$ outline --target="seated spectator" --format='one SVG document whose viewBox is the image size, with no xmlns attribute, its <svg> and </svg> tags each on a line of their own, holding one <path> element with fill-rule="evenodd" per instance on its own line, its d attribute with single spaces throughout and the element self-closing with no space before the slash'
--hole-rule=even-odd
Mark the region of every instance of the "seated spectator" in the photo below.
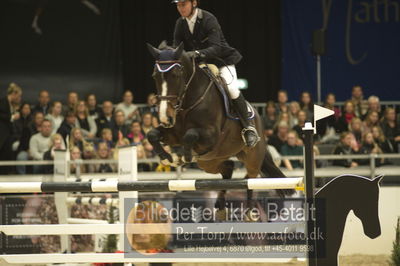
<svg viewBox="0 0 400 266">
<path fill-rule="evenodd" d="M 396 112 L 395 109 L 389 107 L 385 109 L 384 115 L 381 121 L 381 127 L 384 135 L 392 144 L 396 151 L 397 150 L 400 143 L 400 125 L 397 120 L 396 116 Z"/>
<path fill-rule="evenodd" d="M 150 113 L 156 118 L 158 117 L 158 113 L 157 98 L 155 94 L 153 93 L 152 93 L 148 95 L 147 100 L 147 104 L 146 106 L 141 108 L 140 111 L 142 114 L 146 113 Z"/>
<path fill-rule="evenodd" d="M 68 111 L 66 114 L 64 121 L 62 123 L 57 131 L 63 138 L 64 140 L 65 143 L 67 139 L 67 137 L 71 134 L 71 130 L 75 127 L 76 121 L 76 117 L 74 112 L 72 111 Z"/>
<path fill-rule="evenodd" d="M 277 115 L 278 115 L 282 113 L 287 113 L 289 112 L 288 101 L 288 96 L 287 91 L 283 90 L 279 90 L 277 95 L 278 103 L 277 102 L 276 107 Z"/>
<path fill-rule="evenodd" d="M 62 115 L 62 103 L 58 101 L 56 101 L 52 103 L 48 113 L 45 118 L 51 121 L 53 130 L 53 134 L 57 132 L 61 125 L 64 120 L 64 118 Z"/>
<path fill-rule="evenodd" d="M 83 143 L 82 159 L 88 160 L 95 159 L 96 155 L 96 153 L 93 142 L 85 141 Z M 90 165 L 86 165 L 86 169 L 88 173 L 94 172 L 93 165 L 89 164 Z"/>
<path fill-rule="evenodd" d="M 275 103 L 272 101 L 270 101 L 266 103 L 265 114 L 262 118 L 263 120 L 264 131 L 264 135 L 267 137 L 271 136 L 273 133 L 275 123 L 276 125 L 277 117 Z"/>
<path fill-rule="evenodd" d="M 153 128 L 153 117 L 151 113 L 144 113 L 142 116 L 142 122 L 141 126 L 142 130 L 145 135 L 146 136 L 150 130 L 151 131 Z"/>
<path fill-rule="evenodd" d="M 56 133 L 57 134 L 53 134 L 50 139 L 50 145 L 49 149 L 45 152 L 43 156 L 43 160 L 54 160 L 55 150 L 65 150 L 66 147 L 62 136 L 60 134 Z M 53 168 L 55 168 L 51 165 L 46 165 L 45 168 L 44 172 L 47 174 L 52 174 L 53 172 Z"/>
<path fill-rule="evenodd" d="M 80 174 L 88 172 L 87 171 L 85 165 L 83 164 L 82 163 L 81 151 L 78 146 L 74 146 L 70 148 L 70 158 L 71 162 L 70 163 L 70 173 L 71 175 L 74 174 L 78 176 L 79 178 Z"/>
<path fill-rule="evenodd" d="M 50 96 L 48 91 L 46 90 L 42 90 L 39 92 L 38 103 L 34 106 L 33 111 L 34 112 L 41 112 L 45 115 L 47 115 L 49 111 L 50 107 Z"/>
<path fill-rule="evenodd" d="M 277 126 L 276 133 L 270 136 L 268 142 L 268 144 L 273 146 L 277 149 L 276 150 L 280 152 L 281 151 L 281 147 L 284 145 L 287 140 L 287 134 L 289 130 L 289 128 L 287 122 L 283 121 L 281 121 Z"/>
<path fill-rule="evenodd" d="M 69 139 L 69 147 L 77 146 L 82 153 L 84 146 L 85 139 L 84 141 L 84 138 L 81 129 L 76 127 L 72 129 L 71 132 Z"/>
<path fill-rule="evenodd" d="M 289 131 L 287 135 L 287 142 L 282 146 L 281 151 L 281 155 L 284 156 L 294 156 L 303 155 L 303 147 L 302 145 L 298 145 L 298 137 L 296 131 Z M 298 160 L 293 160 L 283 159 L 283 163 L 285 167 L 289 170 L 293 170 L 295 168 L 300 168 L 302 167 L 302 163 Z"/>
<path fill-rule="evenodd" d="M 351 121 L 349 126 L 349 130 L 354 136 L 360 148 L 362 141 L 363 133 L 365 130 L 365 128 L 363 122 L 358 117 L 354 117 Z"/>
<path fill-rule="evenodd" d="M 77 92 L 72 91 L 70 92 L 69 92 L 67 97 L 67 101 L 66 105 L 63 106 L 63 113 L 65 116 L 67 112 L 70 111 L 74 112 L 79 99 Z"/>
<path fill-rule="evenodd" d="M 93 117 L 89 116 L 89 112 L 84 101 L 80 100 L 76 106 L 75 114 L 77 118 L 76 121 L 76 127 L 80 128 L 82 131 L 84 137 L 90 139 L 94 138 L 96 136 L 97 130 L 97 126 L 95 121 Z"/>
<path fill-rule="evenodd" d="M 97 148 L 96 159 L 101 160 L 108 160 L 112 159 L 112 155 L 111 150 L 106 142 L 100 142 Z M 116 172 L 117 167 L 113 164 L 107 163 L 100 163 L 95 166 L 95 172 L 98 173 L 111 173 Z"/>
<path fill-rule="evenodd" d="M 374 111 L 378 113 L 379 118 L 381 118 L 382 113 L 381 112 L 381 108 L 380 101 L 379 97 L 375 96 L 370 96 L 368 99 L 368 107 L 367 111 L 362 117 L 363 120 L 365 120 L 365 119 L 369 112 L 370 112 Z"/>
<path fill-rule="evenodd" d="M 277 125 L 281 122 L 283 121 L 287 123 L 290 128 L 290 115 L 289 113 L 285 113 L 281 112 L 278 117 L 276 124 Z"/>
<path fill-rule="evenodd" d="M 133 105 L 133 101 L 134 97 L 132 92 L 128 90 L 124 92 L 123 97 L 123 101 L 116 106 L 116 110 L 122 110 L 125 116 L 125 121 L 127 125 L 130 125 L 133 120 L 139 120 L 140 122 L 140 115 L 138 107 L 134 104 Z"/>
<path fill-rule="evenodd" d="M 344 109 L 342 114 L 339 118 L 336 125 L 336 131 L 340 133 L 345 132 L 347 132 L 349 129 L 349 125 L 351 121 L 354 117 L 356 117 L 354 110 L 354 106 L 352 102 L 353 101 L 347 100 L 344 105 Z"/>
<path fill-rule="evenodd" d="M 334 150 L 333 154 L 339 155 L 343 155 L 360 154 L 360 151 L 357 143 L 353 134 L 349 132 L 343 132 L 340 137 L 340 142 L 336 147 Z M 359 165 L 357 161 L 358 160 L 350 159 L 345 159 L 341 160 L 333 160 L 333 165 L 346 167 L 353 168 L 358 166 Z"/>
<path fill-rule="evenodd" d="M 43 160 L 44 154 L 49 148 L 51 142 L 52 126 L 51 122 L 49 120 L 45 119 L 42 123 L 39 130 L 39 133 L 38 133 L 34 135 L 30 138 L 29 147 L 29 153 L 30 157 L 34 160 Z M 34 165 L 33 168 L 33 173 L 36 174 L 43 173 L 44 169 L 44 167 L 40 165 Z"/>
<path fill-rule="evenodd" d="M 146 159 L 146 152 L 144 147 L 142 146 L 144 145 L 138 145 L 137 148 L 137 158 L 138 160 L 142 159 Z M 151 165 L 148 163 L 138 163 L 138 171 L 141 172 L 147 172 L 151 170 Z"/>
<path fill-rule="evenodd" d="M 310 120 L 312 119 L 313 115 L 314 108 L 314 104 L 310 93 L 306 91 L 305 91 L 301 93 L 300 102 L 300 106 L 301 110 L 305 111 L 307 115 L 307 119 Z"/>
<path fill-rule="evenodd" d="M 361 154 L 367 154 L 365 155 L 374 154 L 381 154 L 383 153 L 381 149 L 377 143 L 375 141 L 371 132 L 366 132 L 363 136 L 362 143 L 360 151 Z M 362 165 L 367 165 L 371 164 L 369 159 L 364 159 L 366 160 L 359 160 L 359 164 Z M 380 166 L 384 164 L 384 159 L 377 159 L 376 164 L 378 166 Z"/>
<path fill-rule="evenodd" d="M 133 121 L 131 124 L 130 132 L 128 133 L 127 137 L 130 141 L 132 145 L 141 145 L 143 140 L 145 139 L 144 133 L 143 133 L 140 122 L 138 121 Z"/>
<path fill-rule="evenodd" d="M 100 117 L 102 111 L 100 107 L 98 105 L 97 107 L 97 102 L 96 95 L 93 93 L 87 95 L 86 100 L 85 102 L 89 112 L 89 116 L 93 117 L 93 119 L 98 119 L 96 118 Z"/>
<path fill-rule="evenodd" d="M 364 116 L 367 112 L 368 106 L 368 104 L 366 100 L 364 100 L 363 90 L 361 86 L 359 85 L 354 85 L 352 89 L 352 96 L 351 100 L 353 103 L 355 111 L 356 116 L 361 117 L 359 118 L 364 117 Z"/>
<path fill-rule="evenodd" d="M 330 93 L 328 94 L 327 94 L 324 105 L 325 108 L 329 109 L 334 111 L 334 117 L 333 115 L 334 121 L 337 121 L 341 115 L 340 107 L 339 109 L 336 105 L 335 107 L 336 102 L 336 98 L 335 94 L 331 93 Z"/>
<path fill-rule="evenodd" d="M 20 143 L 21 136 L 24 129 L 25 128 L 29 126 L 32 120 L 31 109 L 30 105 L 27 103 L 23 103 L 25 104 L 22 104 L 20 109 L 19 111 L 20 115 L 19 119 L 13 121 L 13 131 L 12 142 L 13 142 L 12 146 L 12 150 L 15 151 L 17 150 Z"/>
<path fill-rule="evenodd" d="M 19 145 L 17 151 L 17 155 L 16 159 L 22 161 L 28 160 L 29 158 L 29 145 L 31 137 L 36 134 L 40 132 L 40 128 L 42 123 L 44 119 L 44 115 L 40 112 L 35 112 L 37 113 L 33 114 L 33 118 L 31 122 L 28 126 L 23 129 L 21 136 Z M 26 166 L 17 166 L 16 169 L 18 174 L 22 174 L 22 175 L 26 174 Z"/>
<path fill-rule="evenodd" d="M 375 141 L 384 153 L 396 153 L 397 151 L 397 147 L 393 146 L 393 145 L 385 136 L 380 126 L 373 126 L 371 130 L 373 137 Z"/>
<path fill-rule="evenodd" d="M 101 141 L 107 143 L 107 144 L 110 149 L 114 148 L 115 145 L 114 145 L 112 132 L 111 129 L 107 128 L 104 128 L 101 133 Z"/>
<path fill-rule="evenodd" d="M 289 105 L 289 115 L 290 119 L 289 122 L 289 126 L 292 128 L 296 125 L 298 124 L 298 114 L 301 109 L 299 103 L 296 101 L 292 101 Z"/>
<path fill-rule="evenodd" d="M 99 137 L 102 130 L 102 129 L 107 128 L 111 128 L 113 121 L 113 106 L 112 102 L 108 101 L 104 101 L 102 105 L 102 111 L 100 117 L 96 119 L 97 128 L 98 136 Z"/>
<path fill-rule="evenodd" d="M 113 157 L 114 160 L 118 160 L 118 148 L 123 147 L 130 146 L 130 141 L 126 138 L 122 138 L 120 139 L 115 143 L 115 147 L 112 151 Z"/>
<path fill-rule="evenodd" d="M 373 126 L 379 126 L 379 116 L 378 112 L 374 111 L 369 111 L 371 112 L 368 112 L 365 118 L 363 125 L 364 125 L 364 129 L 368 131 L 372 131 L 371 130 Z"/>
<path fill-rule="evenodd" d="M 121 133 L 123 137 L 127 137 L 129 131 L 129 127 L 126 124 L 124 112 L 120 110 L 116 110 L 114 114 L 114 119 L 111 124 L 111 128 L 113 135 L 113 141 L 116 142 L 119 138 L 119 134 Z"/>
<path fill-rule="evenodd" d="M 296 125 L 292 128 L 297 134 L 301 139 L 304 139 L 303 130 L 302 130 L 304 127 L 307 119 L 306 112 L 302 110 L 301 109 L 298 113 L 297 119 L 298 121 L 297 125 Z"/>
</svg>

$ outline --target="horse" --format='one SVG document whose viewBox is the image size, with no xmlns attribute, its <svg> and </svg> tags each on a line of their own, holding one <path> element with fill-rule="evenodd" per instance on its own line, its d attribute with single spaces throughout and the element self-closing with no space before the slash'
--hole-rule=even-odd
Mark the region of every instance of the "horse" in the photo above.
<svg viewBox="0 0 400 266">
<path fill-rule="evenodd" d="M 346 220 L 348 213 L 352 210 L 354 213 L 362 222 L 364 232 L 369 238 L 373 239 L 381 235 L 381 228 L 378 213 L 379 191 L 379 184 L 383 177 L 381 176 L 371 179 L 355 175 L 341 175 L 330 181 L 315 194 L 316 231 L 322 233 L 316 239 L 317 250 L 312 256 L 316 257 L 317 265 L 334 266 L 338 266 L 338 254 L 342 241 Z"/>
<path fill-rule="evenodd" d="M 246 178 L 257 178 L 261 173 L 261 177 L 285 177 L 281 170 L 275 166 L 271 156 L 266 148 L 266 144 L 263 138 L 252 148 L 245 146 L 241 136 L 241 126 L 239 121 L 229 119 L 227 114 L 224 110 L 224 97 L 217 86 L 219 81 L 207 69 L 201 68 L 194 58 L 189 58 L 181 44 L 175 49 L 168 46 L 163 42 L 158 49 L 148 44 L 148 49 L 156 61 L 152 76 L 155 81 L 158 96 L 159 118 L 161 122 L 160 126 L 148 132 L 148 139 L 163 164 L 172 164 L 174 160 L 171 154 L 165 151 L 162 143 L 172 147 L 183 147 L 182 163 L 191 163 L 195 157 L 199 167 L 208 173 L 221 174 L 223 179 L 231 179 L 234 168 L 234 162 L 229 158 L 235 155 L 243 164 L 247 171 Z M 260 117 L 255 109 L 251 107 L 254 113 L 253 123 L 259 135 L 263 135 L 263 129 Z M 225 203 L 225 190 L 219 192 L 216 207 L 223 210 Z M 276 192 L 282 197 L 292 194 L 294 190 L 280 190 Z M 248 190 L 248 199 L 252 199 L 252 191 Z"/>
</svg>

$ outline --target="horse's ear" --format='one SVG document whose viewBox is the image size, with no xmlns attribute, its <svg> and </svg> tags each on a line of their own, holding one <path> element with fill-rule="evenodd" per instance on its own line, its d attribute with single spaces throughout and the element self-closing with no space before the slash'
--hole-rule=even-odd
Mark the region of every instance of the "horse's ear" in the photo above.
<svg viewBox="0 0 400 266">
<path fill-rule="evenodd" d="M 175 59 L 179 59 L 181 57 L 184 50 L 184 46 L 183 42 L 181 42 L 178 47 L 174 50 Z"/>
<path fill-rule="evenodd" d="M 157 60 L 159 57 L 161 51 L 158 49 L 154 47 L 148 43 L 147 42 L 147 46 L 150 53 L 154 58 L 155 59 Z"/>
<path fill-rule="evenodd" d="M 381 175 L 376 177 L 372 180 L 376 183 L 379 184 L 380 184 L 380 183 L 382 180 L 384 176 L 385 175 Z"/>
<path fill-rule="evenodd" d="M 159 50 L 162 50 L 168 48 L 168 45 L 166 40 L 163 40 L 158 47 Z"/>
</svg>

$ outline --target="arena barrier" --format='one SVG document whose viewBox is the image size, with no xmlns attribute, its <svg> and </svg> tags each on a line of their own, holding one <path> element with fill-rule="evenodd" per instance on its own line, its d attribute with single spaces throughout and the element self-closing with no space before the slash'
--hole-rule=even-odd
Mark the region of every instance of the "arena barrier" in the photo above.
<svg viewBox="0 0 400 266">
<path fill-rule="evenodd" d="M 281 178 L 259 179 L 227 180 L 180 180 L 158 181 L 137 181 L 137 169 L 136 150 L 133 157 L 120 156 L 119 166 L 126 164 L 131 166 L 128 170 L 119 167 L 120 181 L 100 181 L 77 183 L 57 182 L 66 180 L 67 164 L 66 160 L 59 160 L 57 164 L 61 164 L 61 171 L 55 171 L 55 183 L 37 182 L 23 182 L 19 183 L 5 182 L 0 184 L 0 193 L 22 193 L 55 192 L 56 202 L 61 200 L 66 207 L 68 192 L 119 192 L 120 217 L 125 217 L 123 205 L 124 198 L 137 198 L 137 191 L 151 191 L 155 192 L 166 191 L 226 190 L 233 189 L 301 189 L 302 178 Z M 81 254 L 43 254 L 1 255 L 0 259 L 10 263 L 58 263 L 75 263 L 96 262 L 110 263 L 155 262 L 198 262 L 198 258 L 170 258 L 166 259 L 142 258 L 125 258 L 123 254 L 110 254 L 85 253 Z M 54 225 L 9 225 L 1 227 L 1 231 L 9 235 L 30 234 L 39 231 L 41 235 L 52 234 L 62 235 L 79 234 L 98 234 L 121 233 L 124 229 L 122 220 L 119 224 L 67 224 L 66 210 L 58 210 L 61 220 L 66 224 Z M 304 155 L 305 159 L 305 176 L 304 180 L 306 203 L 314 205 L 314 168 L 313 139 L 314 129 L 311 123 L 307 123 L 303 130 L 305 137 Z M 287 263 L 293 259 L 272 259 L 256 258 L 252 259 L 246 258 L 241 260 L 237 258 L 228 259 L 204 258 L 201 262 L 280 262 Z M 332 114 L 329 110 L 314 106 L 315 119 L 314 126 L 316 121 Z M 304 229 L 308 238 L 312 239 L 311 235 L 315 227 L 315 222 L 310 218 Z M 316 248 L 316 243 L 308 240 L 307 245 Z M 307 258 L 313 258 L 311 252 L 307 252 Z M 303 223 L 299 223 L 293 227 L 306 225 Z M 130 162 L 121 162 L 125 159 Z M 61 245 L 67 247 L 67 243 Z M 313 264 L 308 261 L 309 265 Z"/>
</svg>

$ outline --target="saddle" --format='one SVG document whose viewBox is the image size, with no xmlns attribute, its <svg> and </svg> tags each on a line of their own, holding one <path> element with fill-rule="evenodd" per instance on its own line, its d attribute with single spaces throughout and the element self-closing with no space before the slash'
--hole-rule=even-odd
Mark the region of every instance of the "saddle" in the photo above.
<svg viewBox="0 0 400 266">
<path fill-rule="evenodd" d="M 231 99 L 229 95 L 229 91 L 226 82 L 222 76 L 221 77 L 220 72 L 217 66 L 212 64 L 200 64 L 199 67 L 209 76 L 210 80 L 212 80 L 215 82 L 216 86 L 221 94 L 224 102 L 224 109 L 228 119 L 235 120 L 240 120 L 239 118 L 233 109 Z M 249 102 L 246 101 L 248 109 L 248 120 L 253 120 L 255 116 L 255 111 L 254 109 Z"/>
</svg>

